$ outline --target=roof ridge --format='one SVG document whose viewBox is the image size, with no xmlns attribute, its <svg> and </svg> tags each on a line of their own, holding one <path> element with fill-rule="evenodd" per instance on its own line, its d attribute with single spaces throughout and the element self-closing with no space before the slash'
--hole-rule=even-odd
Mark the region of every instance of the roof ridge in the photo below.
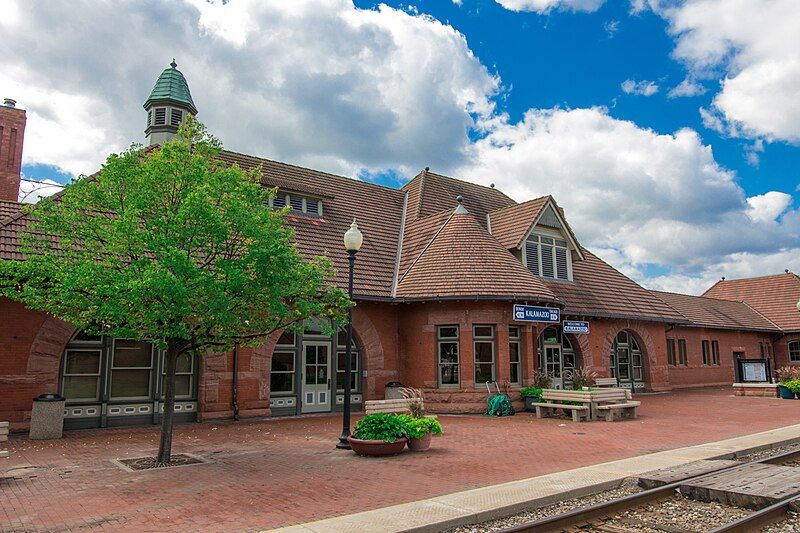
<svg viewBox="0 0 800 533">
<path fill-rule="evenodd" d="M 788 276 L 793 276 L 800 279 L 800 276 L 790 271 L 788 272 L 784 272 L 773 274 L 765 274 L 767 275 L 749 277 L 730 279 L 723 279 L 719 280 L 714 284 L 733 282 L 756 280 L 781 277 Z"/>
<path fill-rule="evenodd" d="M 435 177 L 449 179 L 447 180 L 455 181 L 472 185 L 485 189 L 499 193 L 507 198 L 516 204 L 516 201 L 514 200 L 498 188 L 488 186 L 478 183 L 464 179 L 454 177 L 427 170 L 426 173 L 434 175 Z"/>
<path fill-rule="evenodd" d="M 357 178 L 345 176 L 303 166 L 296 164 L 260 156 L 245 153 L 225 148 L 223 148 L 219 153 L 227 153 L 277 164 L 284 165 L 298 169 L 317 173 L 336 178 L 344 179 L 374 187 L 403 194 L 402 188 L 397 188 L 368 181 L 362 180 Z"/>
<path fill-rule="evenodd" d="M 493 211 L 488 212 L 487 215 L 491 216 L 493 214 L 498 214 L 503 211 L 514 208 L 518 207 L 523 206 L 530 203 L 543 200 L 547 198 L 552 198 L 552 195 L 548 194 L 548 195 L 541 196 L 534 198 L 521 202 L 515 202 L 514 204 L 502 207 Z"/>
<path fill-rule="evenodd" d="M 398 280 L 397 285 L 401 283 L 406 276 L 413 268 L 415 266 L 422 256 L 429 248 L 444 229 L 455 214 L 455 211 L 453 211 L 436 232 L 430 240 L 420 252 Z"/>
<path fill-rule="evenodd" d="M 722 302 L 729 302 L 746 303 L 742 300 L 733 300 L 702 295 L 695 295 L 671 291 L 667 291 L 655 289 L 646 289 L 652 292 L 660 293 L 665 294 L 670 294 L 679 296 L 683 296 L 695 298 L 701 298 L 710 300 L 714 300 Z"/>
</svg>

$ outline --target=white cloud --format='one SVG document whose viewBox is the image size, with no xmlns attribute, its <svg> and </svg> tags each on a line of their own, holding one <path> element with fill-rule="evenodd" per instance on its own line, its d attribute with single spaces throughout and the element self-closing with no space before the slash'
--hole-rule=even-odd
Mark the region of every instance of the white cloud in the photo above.
<svg viewBox="0 0 800 533">
<path fill-rule="evenodd" d="M 646 96 L 651 96 L 655 94 L 659 91 L 659 86 L 653 81 L 646 80 L 640 81 L 629 79 L 621 83 L 621 88 L 626 94 L 630 94 Z"/>
<path fill-rule="evenodd" d="M 668 98 L 688 97 L 692 97 L 704 94 L 707 90 L 705 86 L 690 78 L 686 78 L 668 92 Z"/>
<path fill-rule="evenodd" d="M 610 20 L 604 24 L 603 28 L 606 34 L 609 39 L 613 38 L 619 29 L 620 25 L 620 20 Z"/>
<path fill-rule="evenodd" d="M 462 33 L 432 18 L 382 6 L 376 10 L 356 9 L 350 0 L 241 0 L 224 5 L 197 0 L 147 4 L 130 0 L 122 2 L 18 2 L 19 17 L 16 24 L 0 25 L 0 41 L 5 45 L 0 60 L 0 83 L 29 115 L 24 161 L 53 164 L 75 174 L 95 169 L 110 151 L 123 149 L 131 140 L 143 141 L 144 112 L 141 106 L 161 70 L 174 58 L 189 81 L 201 120 L 230 148 L 350 174 L 361 168 L 398 168 L 408 172 L 426 165 L 441 167 L 460 157 L 469 145 L 467 131 L 493 112 L 492 98 L 500 83 L 471 52 Z"/>
<path fill-rule="evenodd" d="M 758 254 L 746 253 L 732 254 L 724 260 L 707 267 L 695 274 L 669 274 L 653 277 L 642 281 L 649 288 L 674 292 L 700 295 L 724 276 L 728 279 L 735 279 L 780 273 L 787 269 L 794 272 L 800 272 L 800 248 L 790 248 L 771 253 Z"/>
<path fill-rule="evenodd" d="M 542 14 L 547 13 L 555 9 L 565 10 L 569 11 L 594 12 L 602 6 L 605 0 L 496 0 L 497 3 L 509 10 L 518 12 L 522 11 L 535 12 Z"/>
<path fill-rule="evenodd" d="M 655 9 L 670 22 L 669 31 L 676 39 L 675 57 L 684 62 L 695 77 L 715 77 L 721 72 L 723 76 L 721 89 L 713 99 L 714 112 L 726 122 L 726 129 L 736 135 L 786 141 L 794 143 L 800 142 L 800 42 L 797 36 L 800 25 L 800 3 L 795 0 L 690 0 L 684 3 Z"/>
<path fill-rule="evenodd" d="M 793 197 L 785 193 L 775 191 L 771 191 L 764 194 L 754 196 L 747 198 L 748 207 L 747 212 L 748 216 L 755 222 L 770 222 L 774 221 L 780 216 L 786 212 L 793 202 Z"/>
<path fill-rule="evenodd" d="M 671 134 L 661 134 L 612 117 L 603 108 L 530 110 L 518 124 L 499 119 L 493 123 L 486 137 L 474 144 L 471 161 L 460 168 L 457 174 L 486 184 L 493 182 L 519 200 L 552 193 L 562 206 L 583 244 L 605 251 L 606 256 L 616 257 L 614 265 L 634 271 L 649 263 L 663 265 L 692 272 L 737 253 L 770 253 L 787 246 L 800 246 L 800 221 L 796 212 L 787 210 L 784 193 L 768 193 L 749 202 L 732 172 L 716 163 L 710 146 L 704 145 L 696 132 L 687 128 Z"/>
</svg>

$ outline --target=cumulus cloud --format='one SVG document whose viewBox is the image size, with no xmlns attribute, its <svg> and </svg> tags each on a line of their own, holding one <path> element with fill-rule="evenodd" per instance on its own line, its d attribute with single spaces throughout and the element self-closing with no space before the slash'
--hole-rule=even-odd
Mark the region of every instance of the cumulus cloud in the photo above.
<svg viewBox="0 0 800 533">
<path fill-rule="evenodd" d="M 141 106 L 161 70 L 175 57 L 190 84 L 200 117 L 229 148 L 306 164 L 352 175 L 359 168 L 397 168 L 410 171 L 426 165 L 441 167 L 462 155 L 469 143 L 467 131 L 493 112 L 492 99 L 500 83 L 471 52 L 462 33 L 432 18 L 382 6 L 376 10 L 357 9 L 350 0 L 242 0 L 225 4 L 196 1 L 145 4 L 130 0 L 110 3 L 25 1 L 14 4 L 18 14 L 14 23 L 0 25 L 4 52 L 0 58 L 0 86 L 9 87 L 29 116 L 25 161 L 50 163 L 77 174 L 95 169 L 109 151 L 122 149 L 132 140 L 143 140 L 144 113 Z"/>
<path fill-rule="evenodd" d="M 724 128 L 735 135 L 800 143 L 800 41 L 797 37 L 797 30 L 800 25 L 800 3 L 795 0 L 690 0 L 679 4 L 668 3 L 668 7 L 654 7 L 657 11 L 669 21 L 669 31 L 676 39 L 675 57 L 684 62 L 694 76 L 710 78 L 722 74 L 721 90 L 713 97 L 714 114 L 726 123 Z"/>
<path fill-rule="evenodd" d="M 509 10 L 519 12 L 523 11 L 530 12 L 535 12 L 541 14 L 547 13 L 555 9 L 580 12 L 594 12 L 602 6 L 605 0 L 496 0 L 497 3 Z"/>
<path fill-rule="evenodd" d="M 705 86 L 690 78 L 686 78 L 668 92 L 668 98 L 692 97 L 704 94 L 707 90 Z"/>
<path fill-rule="evenodd" d="M 621 83 L 621 89 L 627 94 L 631 94 L 645 96 L 651 96 L 655 94 L 659 91 L 659 86 L 653 81 L 645 80 L 641 81 L 637 81 L 630 79 L 628 79 Z"/>
<path fill-rule="evenodd" d="M 731 172 L 716 162 L 710 146 L 704 144 L 696 131 L 686 128 L 666 135 L 611 116 L 606 109 L 596 107 L 588 109 L 566 109 L 530 110 L 518 124 L 499 118 L 485 137 L 473 145 L 470 162 L 459 169 L 459 174 L 486 184 L 493 182 L 519 200 L 552 193 L 566 210 L 567 217 L 586 246 L 607 251 L 605 256 L 615 258 L 614 264 L 632 272 L 645 264 L 659 264 L 694 272 L 708 264 L 742 252 L 769 253 L 786 246 L 800 246 L 800 223 L 796 212 L 787 210 L 786 195 L 776 192 L 749 200 Z"/>
</svg>

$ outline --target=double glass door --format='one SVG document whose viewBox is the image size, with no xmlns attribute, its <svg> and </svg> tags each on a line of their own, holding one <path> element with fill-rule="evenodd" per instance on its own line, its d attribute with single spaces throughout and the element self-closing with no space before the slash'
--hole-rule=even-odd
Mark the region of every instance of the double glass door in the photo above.
<svg viewBox="0 0 800 533">
<path fill-rule="evenodd" d="M 562 358 L 561 346 L 555 345 L 551 346 L 545 345 L 544 350 L 544 356 L 545 370 L 551 378 L 553 388 L 562 389 L 564 385 L 563 377 Z"/>
<path fill-rule="evenodd" d="M 302 346 L 302 412 L 307 413 L 331 411 L 331 396 L 330 392 L 331 384 L 331 343 L 326 341 L 303 341 Z"/>
</svg>

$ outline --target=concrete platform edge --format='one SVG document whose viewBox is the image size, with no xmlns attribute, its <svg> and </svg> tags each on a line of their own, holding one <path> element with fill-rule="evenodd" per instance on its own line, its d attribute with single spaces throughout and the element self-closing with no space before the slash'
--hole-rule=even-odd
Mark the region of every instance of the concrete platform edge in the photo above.
<svg viewBox="0 0 800 533">
<path fill-rule="evenodd" d="M 501 518 L 521 511 L 527 508 L 545 506 L 557 501 L 579 497 L 616 487 L 626 478 L 658 468 L 670 467 L 701 459 L 728 459 L 752 452 L 776 447 L 800 441 L 800 424 L 708 443 L 663 451 L 500 484 L 477 488 L 427 499 L 272 530 L 286 533 L 373 532 L 408 532 L 423 533 L 436 532 L 452 527 Z"/>
</svg>

